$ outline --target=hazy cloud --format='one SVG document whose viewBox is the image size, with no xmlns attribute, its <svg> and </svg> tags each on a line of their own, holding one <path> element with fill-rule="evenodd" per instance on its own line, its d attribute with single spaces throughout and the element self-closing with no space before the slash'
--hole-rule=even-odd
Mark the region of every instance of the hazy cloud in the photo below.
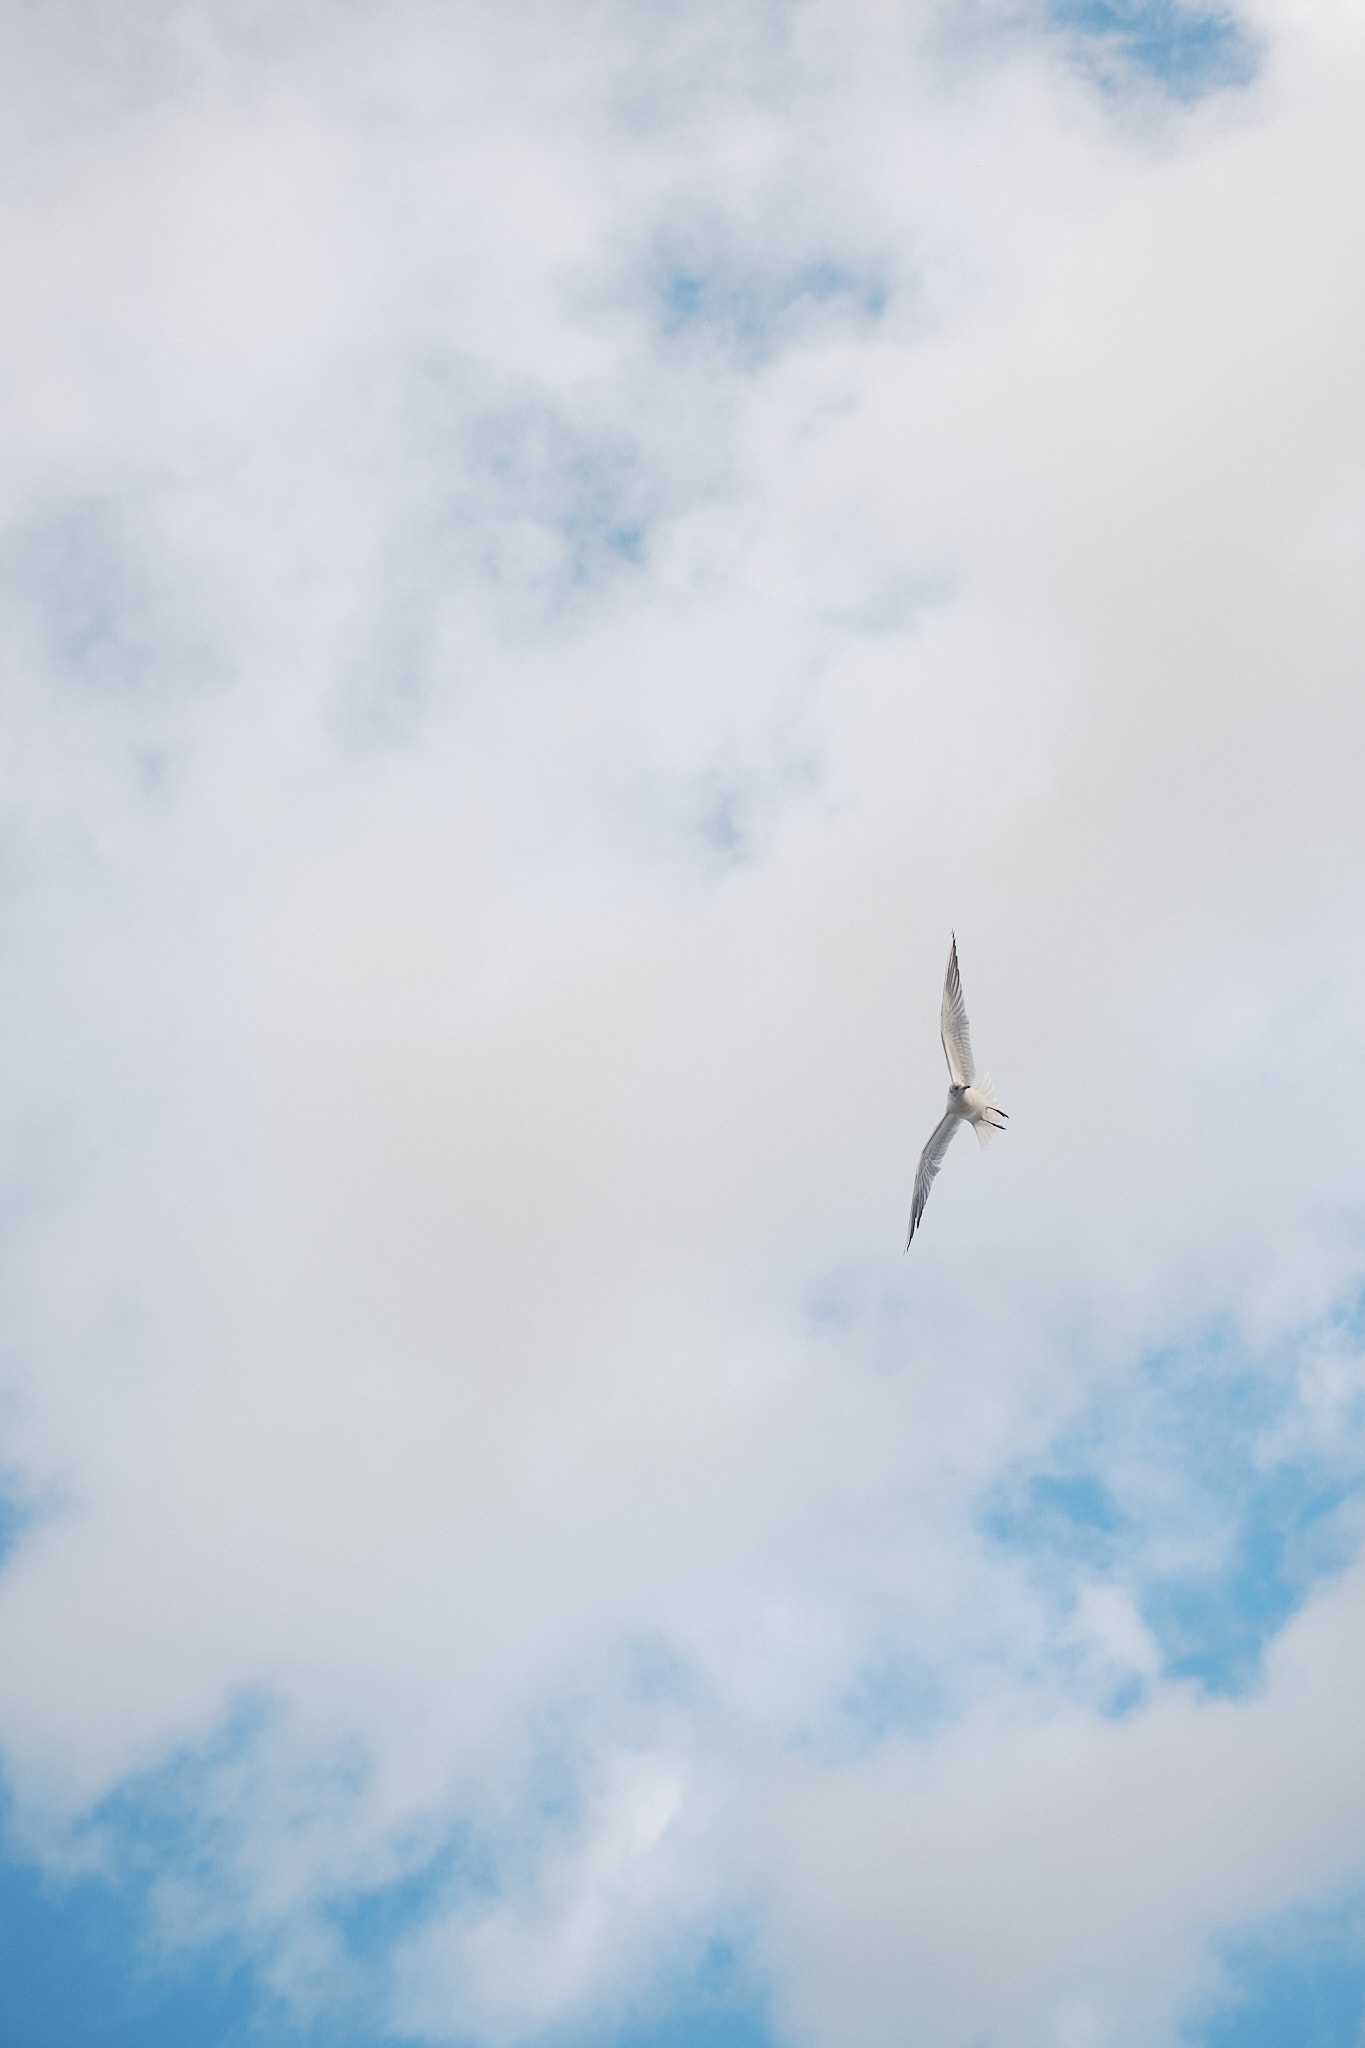
<svg viewBox="0 0 1365 2048">
<path fill-rule="evenodd" d="M 1363 1084 L 1358 926 L 1362 488 L 1361 21 L 1347 10 L 1018 16 L 859 8 L 855 6 L 14 9 L 5 30 L 20 121 L 0 199 L 19 288 L 1 347 L 3 772 L 5 1466 L 18 1520 L 0 1583 L 0 1725 L 16 1852 L 148 1887 L 158 1940 L 233 1943 L 301 2013 L 346 2007 L 419 2037 L 508 2044 L 605 2032 L 726 1952 L 783 2044 L 1172 2043 L 1231 1993 L 1226 1957 L 1277 1914 L 1332 1908 L 1365 1873 L 1358 1777 L 1361 1192 L 1351 1105 Z M 937 991 L 950 927 L 1012 1129 L 986 1161 L 954 1156 L 909 1260 L 899 1256 L 916 1149 L 941 1099 Z"/>
</svg>

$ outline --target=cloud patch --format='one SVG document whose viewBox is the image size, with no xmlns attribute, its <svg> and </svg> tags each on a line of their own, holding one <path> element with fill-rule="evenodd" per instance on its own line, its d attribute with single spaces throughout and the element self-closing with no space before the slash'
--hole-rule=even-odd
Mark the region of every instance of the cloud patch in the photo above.
<svg viewBox="0 0 1365 2048">
<path fill-rule="evenodd" d="M 1365 1854 L 1358 1784 L 1361 1191 L 1345 1108 L 1359 1096 L 1360 410 L 1360 34 L 1345 16 L 1257 18 L 1263 67 L 1222 94 L 1175 17 L 1093 18 L 948 48 L 941 19 L 868 8 L 457 10 L 415 5 L 259 22 L 191 5 L 82 58 L 63 12 L 10 25 L 55 146 L 8 168 L 3 202 L 28 285 L 5 339 L 3 1127 L 5 1471 L 33 1511 L 0 1572 L 0 1720 L 12 1850 L 66 1884 L 121 1888 L 154 1952 L 226 1958 L 280 2025 L 505 2047 L 626 2040 L 683 2012 L 793 2048 L 899 2041 L 1152 2047 L 1223 2026 L 1264 1940 L 1350 1912 Z M 914 1156 L 941 1108 L 938 987 L 950 928 L 1012 1126 L 987 1159 L 952 1154 L 911 1257 L 900 1253 Z M 1118 54 L 1103 90 L 1074 61 L 1077 38 Z"/>
</svg>

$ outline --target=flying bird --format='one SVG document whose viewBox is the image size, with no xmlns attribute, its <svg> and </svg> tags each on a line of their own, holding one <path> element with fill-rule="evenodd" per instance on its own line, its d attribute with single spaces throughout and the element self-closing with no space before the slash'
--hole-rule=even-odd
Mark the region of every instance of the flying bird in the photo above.
<svg viewBox="0 0 1365 2048">
<path fill-rule="evenodd" d="M 927 1202 L 929 1192 L 956 1131 L 963 1122 L 972 1125 L 983 1150 L 995 1130 L 1004 1128 L 1008 1115 L 997 1107 L 989 1075 L 977 1077 L 961 985 L 954 933 L 951 942 L 941 1007 L 941 1036 L 950 1075 L 946 1112 L 925 1146 L 917 1167 L 906 1247 L 907 1251 Z"/>
</svg>

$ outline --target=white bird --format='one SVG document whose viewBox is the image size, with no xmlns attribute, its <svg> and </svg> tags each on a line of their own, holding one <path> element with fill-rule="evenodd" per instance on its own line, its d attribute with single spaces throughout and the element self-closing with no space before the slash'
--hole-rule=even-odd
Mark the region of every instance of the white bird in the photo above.
<svg viewBox="0 0 1365 2048">
<path fill-rule="evenodd" d="M 1006 1113 L 996 1107 L 993 1087 L 987 1074 L 977 1078 L 959 972 L 954 933 L 951 942 L 941 1007 L 941 1035 L 951 1079 L 946 1112 L 925 1146 L 917 1167 L 906 1249 L 920 1221 L 932 1185 L 956 1131 L 963 1122 L 973 1125 L 983 1150 L 995 1130 L 1005 1128 Z"/>
</svg>

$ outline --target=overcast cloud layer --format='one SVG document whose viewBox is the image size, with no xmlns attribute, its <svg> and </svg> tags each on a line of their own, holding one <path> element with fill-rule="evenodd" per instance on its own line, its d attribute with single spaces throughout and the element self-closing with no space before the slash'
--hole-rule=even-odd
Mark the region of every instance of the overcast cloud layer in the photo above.
<svg viewBox="0 0 1365 2048">
<path fill-rule="evenodd" d="M 3 1418 L 10 1545 L 0 1577 L 0 1734 L 13 1854 L 148 1891 L 147 1941 L 169 1957 L 226 1939 L 289 2011 L 486 2048 L 603 2037 L 720 1957 L 783 2048 L 1166 2048 L 1237 2000 L 1231 1954 L 1288 1915 L 1339 1910 L 1365 1880 L 1362 1239 L 1365 484 L 1365 13 L 1341 0 L 1285 0 L 1224 19 L 832 4 L 45 5 L 5 10 L 0 655 L 3 677 Z M 1012 1121 L 990 1153 L 953 1149 L 909 1257 L 901 1255 L 915 1157 L 943 1105 L 937 998 L 953 927 L 979 1054 Z"/>
</svg>

